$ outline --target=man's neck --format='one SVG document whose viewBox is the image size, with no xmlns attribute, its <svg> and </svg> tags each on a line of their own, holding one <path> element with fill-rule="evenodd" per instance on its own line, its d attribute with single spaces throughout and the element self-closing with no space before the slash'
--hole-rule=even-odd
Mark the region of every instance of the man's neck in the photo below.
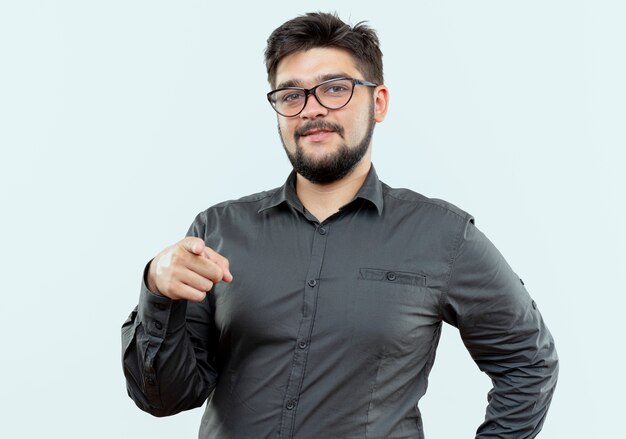
<svg viewBox="0 0 626 439">
<path fill-rule="evenodd" d="M 319 184 L 313 183 L 298 174 L 296 180 L 296 193 L 305 208 L 321 223 L 336 212 L 343 206 L 353 200 L 366 179 L 371 166 L 371 162 L 368 157 L 364 157 L 349 175 L 341 179 L 331 183 L 325 184 Z"/>
</svg>

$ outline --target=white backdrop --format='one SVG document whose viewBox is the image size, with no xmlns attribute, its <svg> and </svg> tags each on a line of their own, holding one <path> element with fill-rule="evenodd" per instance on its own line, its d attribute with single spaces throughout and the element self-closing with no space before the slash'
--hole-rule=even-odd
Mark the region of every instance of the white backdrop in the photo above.
<svg viewBox="0 0 626 439">
<path fill-rule="evenodd" d="M 541 438 L 613 438 L 623 430 L 624 355 L 625 179 L 626 62 L 624 55 L 626 6 L 621 1 L 418 1 L 396 7 L 393 2 L 341 1 L 210 2 L 206 1 L 60 1 L 4 0 L 0 4 L 0 261 L 2 288 L 0 328 L 3 335 L 0 437 L 145 438 L 196 437 L 202 409 L 159 420 L 139 411 L 126 395 L 120 360 L 120 326 L 137 301 L 141 269 L 156 252 L 183 236 L 196 213 L 217 202 L 280 185 L 290 170 L 276 132 L 275 115 L 265 100 L 266 84 L 262 55 L 268 33 L 287 19 L 311 10 L 336 10 L 347 22 L 369 21 L 379 32 L 392 104 L 387 120 L 376 128 L 373 160 L 383 181 L 450 201 L 470 212 L 525 282 L 554 335 L 561 360 L 560 382 Z M 489 380 L 479 372 L 460 342 L 456 329 L 445 327 L 428 392 L 421 405 L 428 439 L 471 438 L 483 418 Z"/>
</svg>

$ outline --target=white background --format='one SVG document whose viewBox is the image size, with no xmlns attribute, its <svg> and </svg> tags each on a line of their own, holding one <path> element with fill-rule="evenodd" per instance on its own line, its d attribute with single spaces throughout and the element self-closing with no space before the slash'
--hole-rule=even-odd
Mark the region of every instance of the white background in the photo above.
<svg viewBox="0 0 626 439">
<path fill-rule="evenodd" d="M 625 178 L 626 62 L 626 9 L 620 1 L 418 1 L 397 6 L 395 2 L 349 1 L 210 2 L 206 1 L 1 1 L 0 6 L 0 201 L 2 377 L 0 437 L 145 438 L 196 437 L 202 409 L 161 420 L 139 411 L 126 395 L 120 357 L 120 326 L 137 301 L 142 267 L 158 250 L 183 236 L 196 213 L 215 203 L 281 185 L 290 169 L 277 136 L 275 115 L 263 96 L 268 90 L 262 56 L 268 34 L 284 21 L 309 10 L 335 10 L 351 24 L 366 19 L 379 32 L 392 104 L 387 120 L 376 128 L 373 160 L 383 181 L 449 201 L 469 211 L 523 279 L 540 308 L 556 340 L 561 360 L 560 381 L 541 438 L 614 438 L 622 434 L 625 386 L 624 371 Z M 483 418 L 489 380 L 480 373 L 461 344 L 456 330 L 446 325 L 422 410 L 428 439 L 471 438 Z"/>
</svg>

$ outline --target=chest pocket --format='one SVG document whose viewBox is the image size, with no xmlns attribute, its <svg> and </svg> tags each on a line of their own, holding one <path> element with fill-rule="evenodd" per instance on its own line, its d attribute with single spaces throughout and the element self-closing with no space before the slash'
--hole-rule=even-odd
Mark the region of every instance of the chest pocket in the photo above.
<svg viewBox="0 0 626 439">
<path fill-rule="evenodd" d="M 423 302 L 427 281 L 426 276 L 421 274 L 389 269 L 367 268 L 360 268 L 358 277 L 360 293 L 361 297 L 367 297 L 375 303 L 395 303 L 398 305 L 419 305 Z"/>
<path fill-rule="evenodd" d="M 352 301 L 349 312 L 353 330 L 351 342 L 361 350 L 373 351 L 379 354 L 409 355 L 419 346 L 425 346 L 432 337 L 431 333 L 422 329 L 432 327 L 425 299 L 428 292 L 426 275 L 390 269 L 372 268 L 360 268 L 358 272 L 358 288 L 351 292 Z"/>
</svg>

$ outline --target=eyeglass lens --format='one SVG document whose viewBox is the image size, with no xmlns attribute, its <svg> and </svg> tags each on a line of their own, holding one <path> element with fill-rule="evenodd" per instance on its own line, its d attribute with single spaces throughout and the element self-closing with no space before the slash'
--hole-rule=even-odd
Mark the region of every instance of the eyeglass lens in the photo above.
<svg viewBox="0 0 626 439">
<path fill-rule="evenodd" d="M 354 84 L 352 80 L 348 79 L 339 79 L 326 82 L 321 84 L 315 88 L 314 93 L 321 105 L 329 109 L 338 109 L 346 105 L 352 96 Z M 306 94 L 304 90 L 295 88 L 291 89 L 286 89 L 278 90 L 271 95 L 271 101 L 276 110 L 285 116 L 296 115 L 304 108 L 306 101 Z"/>
</svg>

